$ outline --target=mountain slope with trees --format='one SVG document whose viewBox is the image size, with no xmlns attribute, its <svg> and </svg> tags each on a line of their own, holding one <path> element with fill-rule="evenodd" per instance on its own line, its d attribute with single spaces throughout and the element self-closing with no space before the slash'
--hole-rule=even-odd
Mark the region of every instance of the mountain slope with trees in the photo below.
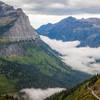
<svg viewBox="0 0 100 100">
<path fill-rule="evenodd" d="M 76 87 L 73 88 L 68 91 L 64 91 L 60 93 L 54 95 L 49 98 L 45 99 L 48 100 L 99 100 L 100 98 L 100 75 L 96 75 L 98 76 L 95 76 L 89 80 L 88 80 L 81 84 L 76 86 Z"/>
</svg>

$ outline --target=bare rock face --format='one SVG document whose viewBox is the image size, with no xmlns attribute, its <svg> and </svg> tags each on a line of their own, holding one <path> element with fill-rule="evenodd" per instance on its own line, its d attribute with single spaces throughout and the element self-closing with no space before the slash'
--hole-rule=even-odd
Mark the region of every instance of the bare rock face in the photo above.
<svg viewBox="0 0 100 100">
<path fill-rule="evenodd" d="M 32 40 L 30 39 L 36 40 L 34 39 L 39 38 L 38 34 L 36 33 L 35 29 L 31 28 L 33 27 L 31 26 L 28 18 L 22 10 L 23 9 L 18 8 L 20 9 L 14 9 L 13 7 L 6 4 L 2 2 L 0 2 L 0 12 L 1 10 L 0 15 L 0 37 L 2 36 L 3 38 L 8 39 L 11 41 L 15 41 L 26 40 Z"/>
<path fill-rule="evenodd" d="M 15 44 L 4 45 L 0 46 L 0 56 L 7 56 L 5 57 L 10 56 L 18 55 L 19 56 L 24 55 L 24 51 L 21 45 L 14 43 Z"/>
<path fill-rule="evenodd" d="M 10 6 L 1 1 L 0 2 L 0 19 L 1 17 L 10 16 L 16 12 L 16 10 L 12 7 L 14 6 Z"/>
<path fill-rule="evenodd" d="M 22 10 L 23 9 L 18 8 L 20 9 L 14 9 L 13 7 L 6 4 L 0 1 L 0 56 L 4 56 L 19 55 L 24 55 L 25 52 L 24 51 L 22 44 L 20 44 L 20 42 L 29 41 L 35 41 L 40 40 L 39 36 L 33 27 L 31 26 L 28 18 Z"/>
</svg>

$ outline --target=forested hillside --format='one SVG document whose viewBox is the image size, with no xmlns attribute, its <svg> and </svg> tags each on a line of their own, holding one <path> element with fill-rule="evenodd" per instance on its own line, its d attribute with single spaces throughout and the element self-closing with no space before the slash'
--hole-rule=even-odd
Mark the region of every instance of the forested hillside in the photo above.
<svg viewBox="0 0 100 100">
<path fill-rule="evenodd" d="M 48 100 L 99 100 L 100 98 L 100 75 L 96 75 L 98 76 L 95 76 L 89 80 L 86 81 L 81 84 L 76 86 L 76 87 L 73 88 L 68 91 L 64 91 L 60 93 L 54 95 L 49 98 L 45 99 Z"/>
</svg>

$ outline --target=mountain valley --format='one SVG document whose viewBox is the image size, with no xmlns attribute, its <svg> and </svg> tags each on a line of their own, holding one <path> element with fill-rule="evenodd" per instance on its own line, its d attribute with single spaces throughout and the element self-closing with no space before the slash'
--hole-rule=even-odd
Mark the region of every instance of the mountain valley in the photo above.
<svg viewBox="0 0 100 100">
<path fill-rule="evenodd" d="M 64 19 L 57 23 L 53 24 L 50 23 L 46 25 L 44 25 L 37 29 L 33 28 L 30 23 L 29 19 L 25 12 L 20 8 L 16 8 L 1 1 L 0 2 L 0 100 L 45 100 L 43 99 L 50 100 L 96 100 L 100 95 L 100 76 L 98 75 L 93 77 L 93 75 L 100 73 L 100 53 L 99 55 L 100 49 L 100 18 L 77 19 L 73 17 L 69 17 Z M 93 94 L 96 95 L 94 98 Z"/>
</svg>

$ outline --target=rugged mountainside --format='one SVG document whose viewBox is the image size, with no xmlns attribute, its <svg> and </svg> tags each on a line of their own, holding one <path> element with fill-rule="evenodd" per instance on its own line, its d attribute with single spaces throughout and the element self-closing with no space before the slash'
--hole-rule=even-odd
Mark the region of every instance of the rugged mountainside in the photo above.
<svg viewBox="0 0 100 100">
<path fill-rule="evenodd" d="M 14 92 L 18 92 L 20 89 L 32 87 L 37 88 L 59 87 L 71 87 L 89 77 L 90 75 L 80 72 L 72 70 L 69 66 L 65 65 L 58 56 L 58 53 L 54 51 L 46 44 L 40 39 L 37 33 L 31 26 L 29 22 L 28 18 L 21 9 L 14 9 L 13 7 L 6 4 L 2 2 L 0 2 L 0 49 L 0 80 L 1 78 L 0 85 L 0 95 L 11 93 L 12 95 Z M 77 74 L 78 72 L 78 76 Z"/>
<path fill-rule="evenodd" d="M 34 30 L 30 24 L 29 20 L 28 18 L 22 10 L 23 9 L 18 8 L 20 9 L 14 9 L 13 7 L 6 4 L 2 2 L 0 2 L 0 36 L 1 34 L 0 38 L 1 37 L 5 39 L 6 38 L 11 40 L 9 41 L 14 41 L 33 39 L 38 38 L 38 36 L 36 32 Z"/>
<path fill-rule="evenodd" d="M 64 91 L 60 93 L 54 95 L 49 98 L 45 99 L 48 100 L 99 100 L 100 98 L 100 75 L 99 77 L 98 75 L 94 77 L 89 80 L 88 80 L 81 84 L 76 86 L 77 87 L 73 88 L 72 89 L 68 91 Z"/>
<path fill-rule="evenodd" d="M 47 36 L 51 38 L 52 39 L 54 39 L 66 41 L 72 41 L 79 40 L 81 42 L 80 46 L 87 46 L 87 45 L 91 47 L 96 47 L 100 46 L 100 19 L 98 18 L 81 19 L 77 19 L 73 17 L 70 17 L 66 18 L 57 23 L 53 24 L 50 24 L 50 23 L 46 25 L 44 25 L 37 29 L 37 32 L 41 35 Z"/>
</svg>

